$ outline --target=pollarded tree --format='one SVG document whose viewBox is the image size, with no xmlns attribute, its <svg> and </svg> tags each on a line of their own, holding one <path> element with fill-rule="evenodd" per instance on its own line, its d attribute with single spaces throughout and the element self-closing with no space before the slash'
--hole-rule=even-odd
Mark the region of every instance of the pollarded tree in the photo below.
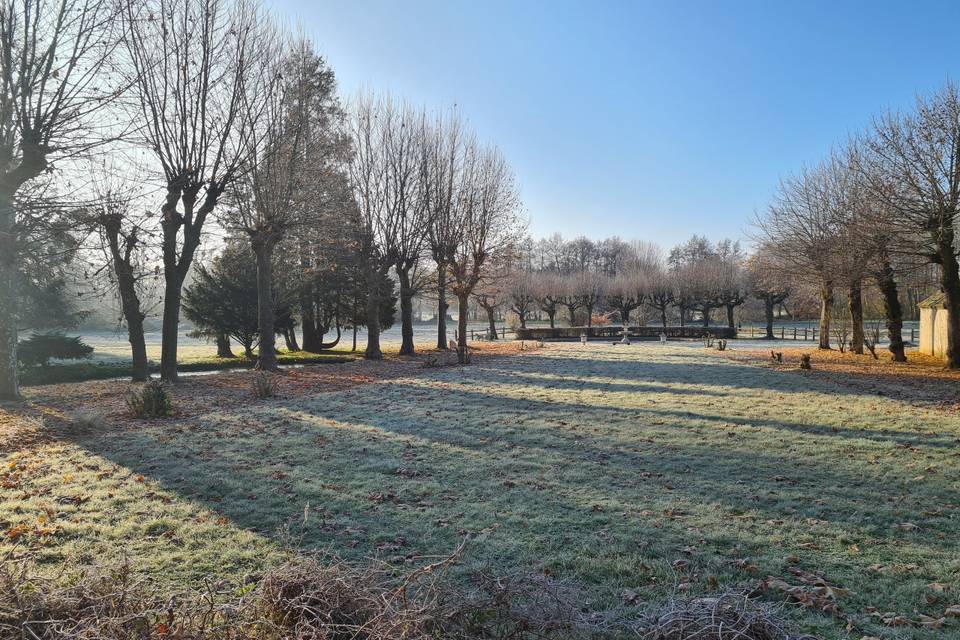
<svg viewBox="0 0 960 640">
<path fill-rule="evenodd" d="M 274 84 L 276 71 L 270 51 L 277 44 L 270 39 L 274 32 L 265 16 L 248 0 L 149 0 L 125 3 L 124 40 L 129 66 L 128 78 L 134 97 L 136 122 L 141 123 L 138 133 L 161 171 L 164 197 L 160 210 L 162 260 L 164 279 L 161 379 L 172 381 L 177 380 L 177 344 L 182 286 L 202 240 L 204 228 L 229 186 L 240 176 L 251 155 L 256 140 L 249 134 L 263 114 L 271 92 L 257 90 Z"/>
<path fill-rule="evenodd" d="M 577 289 L 576 274 L 567 274 L 565 275 L 557 276 L 557 304 L 567 309 L 569 325 L 572 327 L 576 326 L 576 311 L 583 307 L 582 300 L 578 294 Z"/>
<path fill-rule="evenodd" d="M 525 269 L 510 274 L 506 287 L 507 300 L 510 310 L 517 315 L 521 328 L 526 328 L 526 322 L 529 315 L 537 303 L 536 292 L 536 275 Z"/>
<path fill-rule="evenodd" d="M 460 195 L 461 182 L 464 178 L 466 153 L 475 143 L 465 130 L 457 111 L 452 111 L 437 117 L 434 123 L 425 129 L 424 152 L 426 167 L 424 174 L 426 182 L 425 195 L 429 220 L 427 239 L 431 255 L 436 265 L 437 325 L 437 349 L 448 349 L 446 319 L 449 306 L 447 302 L 447 283 L 449 266 L 461 241 L 461 228 L 462 209 L 466 201 Z"/>
<path fill-rule="evenodd" d="M 587 326 L 591 328 L 594 310 L 601 304 L 605 297 L 609 278 L 600 273 L 592 270 L 582 270 L 572 274 L 575 297 L 579 300 L 580 306 L 586 310 L 587 316 Z"/>
<path fill-rule="evenodd" d="M 822 163 L 816 167 L 805 169 L 798 175 L 782 181 L 777 195 L 766 215 L 758 220 L 761 242 L 771 249 L 781 271 L 818 288 L 820 299 L 819 349 L 830 349 L 830 327 L 834 302 L 834 290 L 838 275 L 837 257 L 843 249 L 836 206 L 838 196 L 832 191 L 831 168 L 830 163 Z"/>
<path fill-rule="evenodd" d="M 247 125 L 249 152 L 241 167 L 241 177 L 233 183 L 229 196 L 229 205 L 224 216 L 231 229 L 247 236 L 256 259 L 259 327 L 272 327 L 276 324 L 273 285 L 274 250 L 288 233 L 304 224 L 322 193 L 321 186 L 325 171 L 325 136 L 311 137 L 318 59 L 309 42 L 300 40 L 293 48 L 287 49 L 282 34 L 272 36 L 273 46 L 262 51 L 262 55 L 272 57 L 266 62 L 274 71 L 267 76 L 267 84 L 254 88 L 263 98 L 263 108 L 258 117 Z M 258 369 L 277 370 L 274 332 L 266 331 L 260 337 Z"/>
<path fill-rule="evenodd" d="M 735 328 L 734 309 L 747 301 L 747 285 L 744 270 L 744 256 L 739 244 L 728 239 L 719 241 L 716 248 L 718 261 L 716 274 L 718 285 L 717 302 L 726 309 L 727 324 L 730 329 Z"/>
<path fill-rule="evenodd" d="M 540 310 L 547 314 L 551 329 L 555 327 L 556 314 L 562 298 L 562 288 L 561 277 L 553 271 L 540 271 L 533 274 L 532 282 L 535 301 Z"/>
<path fill-rule="evenodd" d="M 23 314 L 18 306 L 23 297 L 19 290 L 21 261 L 25 258 L 23 243 L 30 233 L 24 213 L 31 205 L 27 191 L 30 183 L 57 169 L 59 163 L 78 156 L 115 134 L 99 119 L 104 107 L 117 95 L 119 83 L 114 82 L 111 64 L 118 39 L 115 3 L 105 0 L 4 0 L 0 5 L 0 400 L 19 400 L 16 347 L 18 339 L 18 318 Z"/>
<path fill-rule="evenodd" d="M 135 185 L 123 182 L 106 174 L 93 182 L 95 201 L 80 209 L 78 222 L 81 227 L 92 232 L 94 250 L 109 274 L 108 280 L 110 292 L 116 295 L 119 300 L 123 319 L 126 325 L 132 358 L 132 379 L 136 382 L 146 381 L 150 378 L 144 332 L 144 322 L 147 310 L 143 302 L 145 296 L 153 291 L 149 284 L 155 280 L 155 274 L 148 264 L 150 256 L 146 249 L 150 243 L 150 232 L 147 227 L 148 219 L 137 211 L 137 197 Z"/>
<path fill-rule="evenodd" d="M 756 253 L 747 259 L 745 267 L 747 287 L 751 295 L 763 302 L 766 331 L 765 339 L 774 339 L 773 327 L 775 308 L 786 301 L 792 291 L 788 280 L 776 267 L 776 261 L 772 258 L 770 249 L 762 245 Z"/>
<path fill-rule="evenodd" d="M 350 181 L 356 213 L 354 217 L 355 237 L 367 278 L 367 343 L 365 358 L 381 360 L 379 314 L 382 293 L 381 285 L 390 268 L 399 264 L 408 277 L 422 250 L 424 239 L 428 231 L 425 212 L 427 204 L 421 189 L 424 185 L 423 117 L 407 105 L 399 105 L 388 97 L 361 96 L 356 102 L 349 123 L 352 140 L 353 156 L 349 166 Z M 408 286 L 400 293 L 406 296 L 408 305 L 413 294 Z M 412 323 L 408 323 L 408 331 L 412 334 Z M 412 350 L 412 335 L 409 346 Z"/>
<path fill-rule="evenodd" d="M 891 113 L 877 119 L 865 144 L 869 152 L 870 169 L 867 174 L 872 193 L 892 214 L 888 220 L 898 231 L 897 237 L 908 241 L 906 248 L 920 257 L 939 266 L 940 287 L 944 293 L 949 320 L 947 327 L 947 368 L 960 368 L 960 266 L 955 238 L 957 217 L 960 213 L 960 95 L 956 86 L 952 82 L 931 96 L 919 99 L 911 113 Z"/>
<path fill-rule="evenodd" d="M 646 303 L 659 313 L 662 326 L 667 328 L 667 310 L 675 303 L 674 298 L 675 287 L 669 272 L 661 266 L 649 272 L 646 281 Z"/>
<path fill-rule="evenodd" d="M 513 173 L 499 150 L 493 147 L 481 148 L 474 144 L 467 153 L 458 195 L 462 203 L 458 225 L 460 241 L 449 265 L 452 291 L 458 299 L 458 356 L 462 363 L 467 355 L 467 323 L 469 298 L 476 287 L 487 275 L 490 263 L 509 262 L 517 238 L 522 237 L 523 225 L 519 216 L 520 200 Z"/>
<path fill-rule="evenodd" d="M 606 299 L 608 306 L 619 312 L 621 323 L 625 326 L 629 326 L 631 313 L 643 305 L 646 295 L 646 274 L 638 270 L 629 270 L 611 278 L 606 287 Z"/>
</svg>

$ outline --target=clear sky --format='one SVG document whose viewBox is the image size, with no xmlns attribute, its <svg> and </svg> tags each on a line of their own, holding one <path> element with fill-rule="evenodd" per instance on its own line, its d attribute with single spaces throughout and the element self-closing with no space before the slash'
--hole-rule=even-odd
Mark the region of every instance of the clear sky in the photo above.
<svg viewBox="0 0 960 640">
<path fill-rule="evenodd" d="M 640 238 L 670 246 L 698 232 L 714 239 L 743 236 L 755 211 L 763 209 L 781 176 L 822 157 L 833 143 L 868 124 L 872 115 L 888 108 L 909 107 L 917 93 L 933 90 L 950 78 L 960 81 L 960 2 L 816 2 L 795 0 L 687 2 L 384 0 L 273 0 L 277 12 L 299 20 L 335 69 L 344 96 L 362 89 L 382 89 L 428 107 L 458 104 L 481 137 L 501 145 L 518 175 L 532 233 Z"/>
</svg>

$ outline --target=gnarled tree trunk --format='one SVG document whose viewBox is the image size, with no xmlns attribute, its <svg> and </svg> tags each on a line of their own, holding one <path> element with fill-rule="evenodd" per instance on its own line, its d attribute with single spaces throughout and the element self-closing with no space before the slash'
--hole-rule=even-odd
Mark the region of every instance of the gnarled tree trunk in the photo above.
<svg viewBox="0 0 960 640">
<path fill-rule="evenodd" d="M 773 295 L 768 294 L 763 297 L 764 304 L 766 331 L 765 339 L 774 339 L 773 327 L 774 323 L 774 306 Z"/>
<path fill-rule="evenodd" d="M 13 197 L 5 188 L 0 195 L 0 359 L 0 400 L 17 400 L 21 398 L 19 390 L 17 363 L 17 351 L 18 331 L 17 326 L 18 310 L 17 277 L 18 253 L 16 245 L 16 221 Z"/>
<path fill-rule="evenodd" d="M 820 334 L 818 348 L 825 350 L 830 350 L 830 329 L 832 317 L 832 311 L 834 300 L 832 282 L 827 281 L 821 284 L 820 289 L 821 312 L 820 313 L 819 328 Z"/>
<path fill-rule="evenodd" d="M 383 358 L 380 343 L 380 288 L 381 280 L 379 271 L 371 266 L 368 266 L 366 275 L 368 288 L 366 311 L 367 333 L 367 344 L 364 354 L 365 359 L 378 360 Z"/>
<path fill-rule="evenodd" d="M 858 279 L 850 284 L 848 295 L 849 310 L 851 315 L 852 327 L 852 332 L 850 346 L 852 352 L 861 355 L 864 353 L 863 300 L 862 302 L 862 282 Z"/>
<path fill-rule="evenodd" d="M 940 265 L 940 283 L 945 295 L 945 303 L 948 311 L 947 328 L 947 335 L 948 341 L 946 367 L 950 369 L 960 369 L 960 266 L 954 253 L 953 242 L 953 226 L 949 225 L 942 229 L 938 237 L 938 254 Z"/>
<path fill-rule="evenodd" d="M 256 368 L 261 370 L 274 371 L 278 368 L 276 352 L 275 321 L 274 302 L 272 292 L 272 263 L 271 256 L 274 243 L 271 239 L 254 237 L 252 245 L 256 257 L 257 277 L 258 315 L 259 339 L 259 356 Z"/>
<path fill-rule="evenodd" d="M 468 306 L 468 293 L 458 294 L 458 342 L 458 358 L 461 363 L 465 363 L 468 349 L 467 336 Z"/>
<path fill-rule="evenodd" d="M 409 269 L 398 268 L 396 269 L 400 287 L 401 331 L 402 340 L 399 355 L 413 355 L 415 351 L 413 336 L 413 312 L 412 301 L 414 293 L 412 289 L 409 274 Z"/>
<path fill-rule="evenodd" d="M 902 307 L 899 300 L 898 291 L 893 269 L 889 261 L 885 259 L 877 276 L 877 283 L 882 295 L 889 343 L 888 349 L 891 353 L 893 362 L 906 362 L 904 343 L 902 336 L 902 328 L 903 318 Z"/>
<path fill-rule="evenodd" d="M 446 300 L 446 266 L 438 263 L 437 282 L 437 296 L 438 300 L 437 305 L 438 310 L 437 315 L 437 348 L 443 350 L 448 350 L 446 322 L 446 318 L 448 307 Z"/>
</svg>

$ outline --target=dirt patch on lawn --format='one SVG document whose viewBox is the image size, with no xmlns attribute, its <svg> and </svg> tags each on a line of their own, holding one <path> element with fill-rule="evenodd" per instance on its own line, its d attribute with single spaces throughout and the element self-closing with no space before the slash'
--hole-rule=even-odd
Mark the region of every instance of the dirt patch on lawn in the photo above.
<svg viewBox="0 0 960 640">
<path fill-rule="evenodd" d="M 140 385 L 125 380 L 99 380 L 27 387 L 22 390 L 27 402 L 0 406 L 0 453 L 27 448 L 56 436 L 59 431 L 78 421 L 132 422 L 126 400 L 129 393 Z M 345 363 L 308 365 L 285 368 L 271 375 L 278 398 L 287 399 L 353 387 L 378 381 L 420 375 L 434 367 L 456 366 L 456 353 L 422 348 L 415 356 L 386 355 L 381 361 L 357 360 Z M 172 398 L 176 418 L 185 418 L 219 410 L 235 410 L 240 407 L 268 401 L 256 398 L 253 391 L 254 379 L 260 373 L 250 368 L 181 376 L 180 382 L 166 386 Z M 531 348 L 514 341 L 470 343 L 474 363 L 518 354 Z"/>
<path fill-rule="evenodd" d="M 826 380 L 861 392 L 891 397 L 918 406 L 939 408 L 952 411 L 960 410 L 960 371 L 945 369 L 941 360 L 915 352 L 907 352 L 908 363 L 891 362 L 889 352 L 878 350 L 876 360 L 869 354 L 841 353 L 837 350 L 820 350 L 813 346 L 785 348 L 779 347 L 772 350 L 782 353 L 783 363 L 775 362 L 771 355 L 771 349 L 737 349 L 735 344 L 731 343 L 732 350 L 713 352 L 723 357 L 777 370 Z M 811 370 L 805 371 L 798 367 L 803 354 L 810 354 Z"/>
</svg>

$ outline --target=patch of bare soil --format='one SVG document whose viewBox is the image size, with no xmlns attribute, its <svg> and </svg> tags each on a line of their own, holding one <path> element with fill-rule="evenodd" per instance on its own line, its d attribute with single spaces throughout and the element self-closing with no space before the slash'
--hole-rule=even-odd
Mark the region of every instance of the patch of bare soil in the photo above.
<svg viewBox="0 0 960 640">
<path fill-rule="evenodd" d="M 841 353 L 837 350 L 821 350 L 813 346 L 772 349 L 782 353 L 783 363 L 775 362 L 770 350 L 751 349 L 740 350 L 731 342 L 732 350 L 713 352 L 723 357 L 786 372 L 818 378 L 862 392 L 888 396 L 914 405 L 954 411 L 960 410 L 960 371 L 945 369 L 941 360 L 914 352 L 907 352 L 908 362 L 899 363 L 891 361 L 889 352 L 878 349 L 876 360 L 869 354 Z M 803 354 L 810 355 L 811 370 L 801 370 L 798 365 Z"/>
<path fill-rule="evenodd" d="M 126 400 L 129 393 L 140 385 L 126 380 L 99 380 L 28 387 L 23 389 L 26 402 L 18 404 L 0 404 L 0 452 L 9 452 L 30 447 L 55 436 L 57 428 L 81 414 L 94 415 L 110 422 L 140 423 L 131 417 Z M 335 364 L 314 364 L 282 369 L 272 375 L 278 398 L 286 399 L 348 388 L 377 381 L 419 375 L 435 366 L 453 366 L 456 362 L 456 353 L 422 348 L 415 356 L 388 355 L 381 361 L 362 360 Z M 185 418 L 222 409 L 227 410 L 265 401 L 255 397 L 253 390 L 254 380 L 259 372 L 252 370 L 228 370 L 199 375 L 182 375 L 179 382 L 167 386 L 172 399 L 176 418 Z M 489 358 L 519 354 L 524 349 L 518 341 L 471 343 L 470 348 L 474 364 Z"/>
</svg>

